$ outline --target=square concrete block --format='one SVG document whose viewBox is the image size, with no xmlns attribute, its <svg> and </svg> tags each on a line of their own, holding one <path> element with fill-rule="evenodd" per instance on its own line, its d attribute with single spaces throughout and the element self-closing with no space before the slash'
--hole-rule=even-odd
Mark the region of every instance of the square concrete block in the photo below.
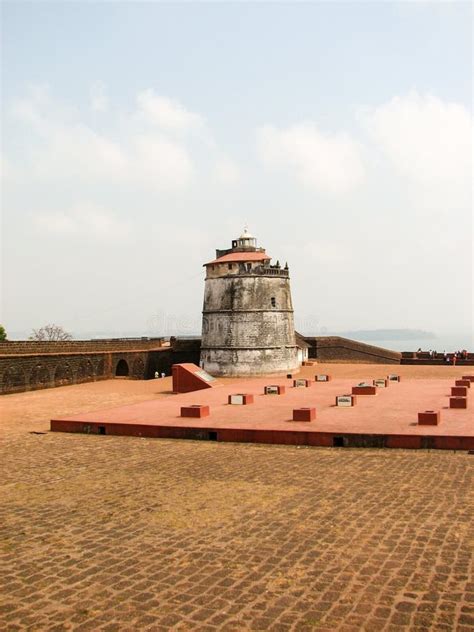
<svg viewBox="0 0 474 632">
<path fill-rule="evenodd" d="M 267 395 L 280 395 L 285 394 L 285 387 L 280 385 L 269 385 L 264 387 L 264 394 Z"/>
<path fill-rule="evenodd" d="M 462 409 L 466 409 L 467 407 L 467 398 L 465 397 L 450 397 L 450 408 Z"/>
<path fill-rule="evenodd" d="M 440 420 L 440 415 L 439 411 L 435 411 L 429 410 L 430 411 L 418 412 L 418 425 L 438 425 Z"/>
<path fill-rule="evenodd" d="M 315 375 L 315 381 L 318 382 L 327 382 L 331 380 L 331 376 L 327 374 L 319 374 Z"/>
<path fill-rule="evenodd" d="M 302 366 L 313 366 L 314 364 L 314 362 L 310 361 L 304 361 L 303 363 L 302 361 Z"/>
<path fill-rule="evenodd" d="M 471 384 L 470 380 L 460 379 L 456 380 L 455 381 L 455 386 L 462 386 L 468 388 L 470 388 Z"/>
<path fill-rule="evenodd" d="M 453 386 L 455 387 L 451 387 L 451 396 L 456 396 L 467 397 L 468 393 L 468 391 L 467 387 L 463 386 Z"/>
<path fill-rule="evenodd" d="M 463 377 L 462 375 L 462 380 L 469 380 L 470 382 L 474 382 L 474 375 L 464 375 Z"/>
<path fill-rule="evenodd" d="M 310 386 L 310 380 L 304 379 L 297 379 L 293 380 L 293 387 L 296 388 L 306 388 Z"/>
<path fill-rule="evenodd" d="M 347 395 L 340 395 L 336 396 L 336 406 L 339 407 L 352 407 L 356 404 L 357 400 L 356 396 L 349 394 L 345 394 Z"/>
<path fill-rule="evenodd" d="M 401 380 L 401 376 L 396 374 L 389 374 L 387 377 L 387 379 L 391 382 L 400 382 Z"/>
<path fill-rule="evenodd" d="M 377 387 L 372 385 L 357 385 L 359 386 L 352 387 L 352 394 L 355 395 L 376 395 L 377 389 Z"/>
<path fill-rule="evenodd" d="M 374 379 L 373 384 L 375 386 L 378 388 L 386 388 L 389 386 L 389 382 L 388 379 L 380 378 L 382 379 Z"/>
<path fill-rule="evenodd" d="M 254 398 L 253 394 L 232 394 L 228 396 L 228 404 L 235 405 L 248 405 L 254 403 Z"/>
<path fill-rule="evenodd" d="M 293 421 L 299 421 L 308 422 L 313 421 L 316 417 L 316 408 L 299 408 L 293 410 Z"/>
<path fill-rule="evenodd" d="M 192 406 L 181 407 L 181 417 L 194 418 L 200 418 L 209 416 L 210 412 L 209 406 L 199 405 L 190 405 Z"/>
</svg>

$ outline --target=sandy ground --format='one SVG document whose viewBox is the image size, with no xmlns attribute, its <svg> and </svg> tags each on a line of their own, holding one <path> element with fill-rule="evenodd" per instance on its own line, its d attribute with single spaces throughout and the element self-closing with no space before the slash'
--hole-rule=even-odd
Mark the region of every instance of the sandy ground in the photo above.
<svg viewBox="0 0 474 632">
<path fill-rule="evenodd" d="M 168 396 L 172 381 L 168 378 L 148 382 L 117 380 L 57 388 L 2 397 L 0 472 L 1 485 L 0 624 L 1 630 L 122 630 L 238 630 L 399 631 L 403 630 L 472 632 L 474 625 L 474 456 L 459 452 L 302 448 L 48 433 L 49 418 Z M 377 366 L 381 375 L 394 372 L 417 378 L 454 377 L 470 371 L 461 367 Z M 302 376 L 328 372 L 335 377 L 366 378 L 368 367 L 363 365 L 317 365 L 303 369 Z"/>
</svg>

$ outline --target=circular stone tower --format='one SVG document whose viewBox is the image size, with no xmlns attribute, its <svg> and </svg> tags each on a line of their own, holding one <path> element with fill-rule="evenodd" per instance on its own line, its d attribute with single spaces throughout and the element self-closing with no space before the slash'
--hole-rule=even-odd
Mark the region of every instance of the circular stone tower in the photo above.
<svg viewBox="0 0 474 632">
<path fill-rule="evenodd" d="M 282 269 L 277 261 L 276 265 L 270 265 L 271 259 L 262 248 L 257 247 L 256 239 L 246 231 L 237 239 L 232 241 L 232 249 L 216 250 L 216 259 L 206 264 L 206 273 L 202 328 L 201 367 L 214 376 L 246 376 L 288 373 L 299 366 L 294 327 L 293 310 L 290 289 L 288 264 Z"/>
</svg>

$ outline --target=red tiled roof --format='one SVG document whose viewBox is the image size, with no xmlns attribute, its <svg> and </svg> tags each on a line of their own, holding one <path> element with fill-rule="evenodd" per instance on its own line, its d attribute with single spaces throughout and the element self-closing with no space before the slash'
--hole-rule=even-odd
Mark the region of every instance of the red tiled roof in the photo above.
<svg viewBox="0 0 474 632">
<path fill-rule="evenodd" d="M 205 264 L 206 266 L 211 264 L 224 263 L 240 262 L 263 261 L 267 261 L 271 259 L 268 255 L 264 253 L 254 252 L 238 252 L 234 253 L 230 253 L 225 255 Z"/>
</svg>

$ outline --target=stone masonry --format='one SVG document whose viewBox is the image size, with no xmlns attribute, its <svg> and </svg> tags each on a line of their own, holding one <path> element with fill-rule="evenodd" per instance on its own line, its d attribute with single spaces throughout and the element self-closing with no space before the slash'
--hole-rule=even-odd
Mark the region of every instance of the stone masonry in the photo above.
<svg viewBox="0 0 474 632">
<path fill-rule="evenodd" d="M 233 241 L 231 249 L 217 251 L 215 260 L 205 264 L 206 274 L 203 316 L 201 356 L 201 366 L 212 375 L 227 376 L 270 374 L 281 374 L 296 369 L 298 364 L 288 266 L 282 269 L 278 263 L 270 266 L 270 258 L 263 248 L 257 248 L 256 241 L 247 231 L 238 239 Z"/>
</svg>

